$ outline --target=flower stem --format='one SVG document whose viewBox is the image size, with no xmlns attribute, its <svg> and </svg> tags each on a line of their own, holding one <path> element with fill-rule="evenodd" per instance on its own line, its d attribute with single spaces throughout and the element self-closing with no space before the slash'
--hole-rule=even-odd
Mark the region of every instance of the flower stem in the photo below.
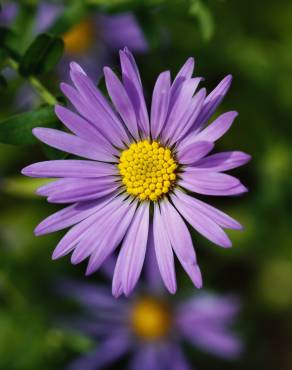
<svg viewBox="0 0 292 370">
<path fill-rule="evenodd" d="M 56 99 L 38 79 L 34 76 L 31 76 L 27 78 L 30 83 L 38 93 L 43 100 L 45 102 L 50 105 L 54 105 L 58 103 Z M 18 71 L 19 67 L 19 65 L 14 59 L 10 58 L 9 57 L 8 62 L 8 63 L 14 70 Z"/>
</svg>

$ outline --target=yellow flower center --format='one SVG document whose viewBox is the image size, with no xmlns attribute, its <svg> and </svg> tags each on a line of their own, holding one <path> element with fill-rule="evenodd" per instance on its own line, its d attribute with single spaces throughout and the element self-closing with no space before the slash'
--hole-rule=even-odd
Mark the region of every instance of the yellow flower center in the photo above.
<svg viewBox="0 0 292 370">
<path fill-rule="evenodd" d="M 170 314 L 166 308 L 164 303 L 159 301 L 155 299 L 146 297 L 141 299 L 137 301 L 133 308 L 131 318 L 131 322 L 133 330 L 137 336 L 144 340 L 153 340 L 158 339 L 166 335 L 170 329 L 171 325 L 171 321 Z"/>
<path fill-rule="evenodd" d="M 63 39 L 65 44 L 65 51 L 72 54 L 82 54 L 86 52 L 91 46 L 94 41 L 95 37 L 94 32 L 94 28 L 91 19 L 86 19 L 78 24 L 68 31 L 63 35 Z"/>
<path fill-rule="evenodd" d="M 141 200 L 147 200 L 156 201 L 161 197 L 169 192 L 173 186 L 176 179 L 176 174 L 175 172 L 178 166 L 173 157 L 171 150 L 162 146 L 156 141 L 151 142 L 146 140 L 136 143 L 132 143 L 128 149 L 122 151 L 118 167 L 124 185 L 128 194 L 136 196 Z"/>
</svg>

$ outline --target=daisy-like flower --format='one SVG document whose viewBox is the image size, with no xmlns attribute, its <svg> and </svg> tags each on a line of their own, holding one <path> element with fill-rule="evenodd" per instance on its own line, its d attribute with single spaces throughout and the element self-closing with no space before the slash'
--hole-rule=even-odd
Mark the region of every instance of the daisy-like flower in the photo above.
<svg viewBox="0 0 292 370">
<path fill-rule="evenodd" d="M 133 52 L 146 54 L 149 48 L 148 43 L 140 26 L 135 16 L 132 12 L 123 12 L 109 15 L 98 11 L 95 11 L 78 23 L 60 35 L 64 41 L 65 47 L 64 54 L 58 66 L 58 73 L 64 80 L 68 80 L 68 64 L 70 60 L 74 59 L 84 67 L 91 78 L 98 79 L 102 76 L 102 68 L 105 64 L 110 65 L 114 63 L 113 56 L 121 47 L 128 46 Z M 40 1 L 37 6 L 36 13 L 31 32 L 31 38 L 42 32 L 49 32 L 53 24 L 58 20 L 65 8 L 63 1 L 54 3 L 47 1 Z M 39 98 L 29 83 L 24 83 L 19 90 L 15 99 L 15 107 L 19 110 L 25 110 L 35 106 L 39 105 Z M 2 12 L 0 12 L 0 25 L 8 26 L 12 27 L 19 13 L 20 7 L 18 1 L 8 1 L 3 4 Z M 10 79 L 15 77 L 15 73 L 10 70 L 4 70 L 6 78 Z"/>
<path fill-rule="evenodd" d="M 139 279 L 147 250 L 153 244 L 162 278 L 168 290 L 173 294 L 176 290 L 176 281 L 174 259 L 174 253 L 197 288 L 202 286 L 202 279 L 190 233 L 185 221 L 200 233 L 219 246 L 230 247 L 232 243 L 222 228 L 241 229 L 241 225 L 235 220 L 211 206 L 195 198 L 195 194 L 228 196 L 241 194 L 247 191 L 239 180 L 221 172 L 243 165 L 251 158 L 246 154 L 236 151 L 208 155 L 214 147 L 214 143 L 228 130 L 237 114 L 233 112 L 224 113 L 206 127 L 208 121 L 228 90 L 232 76 L 226 76 L 208 96 L 204 88 L 197 90 L 201 77 L 192 78 L 194 59 L 188 59 L 172 83 L 169 70 L 160 74 L 155 85 L 152 98 L 150 119 L 147 110 L 140 77 L 133 55 L 125 48 L 120 54 L 122 74 L 122 83 L 110 68 L 104 68 L 106 85 L 112 104 L 103 96 L 79 65 L 71 63 L 71 76 L 74 86 L 61 84 L 62 91 L 76 109 L 76 113 L 62 106 L 56 106 L 56 113 L 59 118 L 72 133 L 44 128 L 37 128 L 32 131 L 38 139 L 52 147 L 87 159 L 74 159 L 47 161 L 34 164 L 23 169 L 22 174 L 33 177 L 61 178 L 38 189 L 38 194 L 48 197 L 48 202 L 73 204 L 44 220 L 35 230 L 36 236 L 73 226 L 58 244 L 53 254 L 54 260 L 73 251 L 71 260 L 74 265 L 89 258 L 86 274 L 94 273 L 112 253 L 121 245 L 113 277 L 112 291 L 115 296 L 129 295 Z"/>
<path fill-rule="evenodd" d="M 84 308 L 84 315 L 75 317 L 69 325 L 92 338 L 93 342 L 97 342 L 98 346 L 90 352 L 75 360 L 68 366 L 67 370 L 77 370 L 81 369 L 92 370 L 104 369 L 113 364 L 125 356 L 130 354 L 128 368 L 132 370 L 188 370 L 192 369 L 182 349 L 182 342 L 187 342 L 196 349 L 226 359 L 234 360 L 239 357 L 242 350 L 242 343 L 238 336 L 230 330 L 234 323 L 239 310 L 239 303 L 235 296 L 227 295 L 220 296 L 212 293 L 200 293 L 186 299 L 173 301 L 161 294 L 149 293 L 147 289 L 135 295 L 128 300 L 122 299 L 118 301 L 110 296 L 106 287 L 72 282 L 67 282 L 61 287 Z"/>
<path fill-rule="evenodd" d="M 123 12 L 109 15 L 96 10 L 59 36 L 63 38 L 65 46 L 65 53 L 59 65 L 59 72 L 62 77 L 67 77 L 67 68 L 68 60 L 72 60 L 72 58 L 82 64 L 86 69 L 88 74 L 93 78 L 99 78 L 102 72 L 102 66 L 113 61 L 113 54 L 117 52 L 120 48 L 126 46 L 136 53 L 146 53 L 148 50 L 148 43 L 138 22 L 135 16 L 132 12 Z M 38 3 L 32 29 L 32 36 L 44 32 L 50 32 L 50 29 L 61 15 L 65 8 L 64 2 L 52 2 L 43 0 Z M 0 12 L 0 24 L 5 25 L 12 26 L 18 16 L 20 8 L 18 1 L 9 1 L 3 4 L 2 12 Z"/>
</svg>

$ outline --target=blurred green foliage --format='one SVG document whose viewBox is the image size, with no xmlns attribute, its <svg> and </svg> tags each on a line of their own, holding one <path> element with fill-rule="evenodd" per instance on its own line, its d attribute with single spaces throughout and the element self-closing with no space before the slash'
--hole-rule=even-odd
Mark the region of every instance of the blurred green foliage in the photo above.
<svg viewBox="0 0 292 370">
<path fill-rule="evenodd" d="M 244 232 L 230 232 L 234 245 L 232 250 L 222 250 L 196 235 L 198 256 L 204 276 L 205 287 L 224 292 L 232 291 L 240 295 L 243 306 L 243 312 L 238 327 L 246 344 L 246 351 L 240 361 L 228 363 L 188 350 L 196 369 L 266 369 L 292 370 L 292 233 L 291 229 L 292 183 L 292 130 L 291 126 L 292 108 L 292 3 L 288 0 L 277 1 L 185 0 L 67 0 L 64 13 L 52 26 L 49 32 L 59 36 L 83 17 L 94 12 L 116 13 L 130 10 L 137 16 L 150 44 L 149 55 L 139 56 L 138 60 L 148 100 L 157 74 L 168 68 L 174 74 L 189 55 L 196 56 L 196 74 L 205 77 L 205 84 L 210 91 L 225 74 L 232 73 L 235 79 L 232 87 L 220 110 L 238 110 L 240 115 L 230 132 L 220 141 L 218 150 L 243 150 L 252 154 L 253 160 L 248 166 L 235 172 L 251 190 L 245 197 L 230 199 L 212 199 L 211 203 L 234 216 L 246 226 Z M 18 174 L 22 166 L 47 158 L 42 148 L 31 141 L 30 131 L 34 124 L 32 113 L 25 113 L 27 119 L 17 122 L 11 117 L 23 110 L 14 101 L 21 85 L 31 83 L 39 97 L 42 112 L 49 110 L 50 96 L 58 96 L 59 77 L 55 70 L 44 69 L 39 77 L 27 78 L 15 76 L 0 84 L 0 141 L 8 143 L 9 131 L 5 132 L 10 119 L 10 131 L 18 124 L 20 136 L 14 143 L 22 146 L 0 144 L 0 196 L 1 202 L 0 227 L 0 369 L 11 370 L 62 369 L 70 359 L 90 347 L 90 343 L 75 333 L 69 333 L 58 326 L 58 317 L 67 314 L 67 305 L 54 294 L 54 284 L 64 276 L 83 279 L 84 266 L 71 267 L 68 259 L 52 262 L 49 257 L 60 234 L 37 238 L 33 237 L 33 229 L 40 220 L 58 208 L 48 204 L 33 195 L 33 190 L 37 185 L 35 180 L 22 179 Z M 36 12 L 37 0 L 18 1 L 22 9 L 10 31 L 0 28 L 0 45 L 5 47 L 0 54 L 1 69 L 11 65 L 11 60 L 18 62 L 34 39 L 32 31 Z M 180 288 L 183 294 L 194 292 L 188 281 L 182 278 Z M 98 275 L 87 280 L 98 281 Z M 43 126 L 51 124 L 44 119 Z"/>
</svg>

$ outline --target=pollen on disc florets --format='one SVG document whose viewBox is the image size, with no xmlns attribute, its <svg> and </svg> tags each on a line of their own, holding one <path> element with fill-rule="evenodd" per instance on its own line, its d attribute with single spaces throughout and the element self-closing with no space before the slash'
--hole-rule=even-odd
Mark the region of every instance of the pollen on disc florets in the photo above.
<svg viewBox="0 0 292 370">
<path fill-rule="evenodd" d="M 169 192 L 173 185 L 176 179 L 176 170 L 178 166 L 169 148 L 164 147 L 156 141 L 151 141 L 145 140 L 137 143 L 133 143 L 121 153 L 120 160 L 118 166 L 122 181 L 126 189 L 127 193 L 137 197 L 141 200 L 147 200 L 156 201 L 161 197 Z"/>
</svg>

